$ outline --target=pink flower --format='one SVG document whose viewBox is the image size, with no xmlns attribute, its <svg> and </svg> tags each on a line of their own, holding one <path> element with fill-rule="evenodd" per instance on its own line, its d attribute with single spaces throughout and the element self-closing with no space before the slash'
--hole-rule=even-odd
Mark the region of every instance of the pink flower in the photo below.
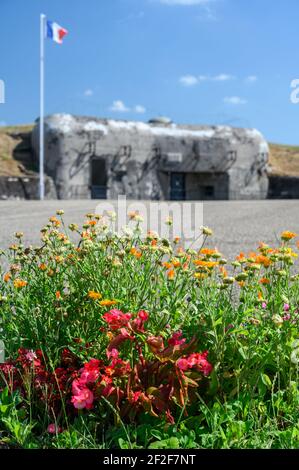
<svg viewBox="0 0 299 470">
<path fill-rule="evenodd" d="M 177 361 L 176 363 L 177 365 L 180 370 L 185 371 L 189 369 L 190 369 L 190 367 L 188 359 L 182 358 L 178 360 Z"/>
<path fill-rule="evenodd" d="M 285 312 L 288 312 L 290 309 L 290 305 L 285 303 L 283 308 Z"/>
<path fill-rule="evenodd" d="M 285 321 L 289 321 L 291 319 L 291 315 L 289 313 L 287 314 L 283 317 L 284 322 Z"/>
<path fill-rule="evenodd" d="M 267 307 L 267 303 L 265 302 L 262 303 L 262 308 L 265 310 Z"/>
<path fill-rule="evenodd" d="M 26 359 L 30 361 L 31 362 L 32 362 L 36 359 L 37 359 L 36 353 L 32 351 L 30 351 L 25 354 Z"/>
<path fill-rule="evenodd" d="M 73 396 L 71 401 L 76 409 L 81 409 L 85 408 L 87 409 L 91 409 L 93 405 L 94 396 L 91 390 L 90 390 L 86 387 L 85 387 L 80 390 L 77 391 L 80 393 L 78 393 Z"/>
<path fill-rule="evenodd" d="M 51 434 L 57 434 L 62 432 L 62 428 L 57 426 L 56 424 L 52 423 L 47 427 L 47 432 Z"/>
<path fill-rule="evenodd" d="M 113 348 L 112 350 L 107 350 L 106 354 L 107 354 L 108 359 L 112 358 L 113 359 L 117 359 L 119 355 L 119 351 L 117 349 Z"/>
<path fill-rule="evenodd" d="M 172 336 L 168 341 L 168 345 L 171 346 L 175 346 L 184 344 L 186 341 L 186 339 L 185 338 L 181 338 L 182 336 L 182 332 L 180 331 L 176 332 L 174 332 Z"/>
</svg>

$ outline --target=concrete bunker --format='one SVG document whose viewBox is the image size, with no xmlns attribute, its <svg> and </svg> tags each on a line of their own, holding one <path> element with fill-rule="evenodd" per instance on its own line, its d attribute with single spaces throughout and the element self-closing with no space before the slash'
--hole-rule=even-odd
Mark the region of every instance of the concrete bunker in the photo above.
<svg viewBox="0 0 299 470">
<path fill-rule="evenodd" d="M 53 178 L 59 199 L 91 198 L 96 199 L 115 199 L 119 195 L 126 195 L 128 199 L 172 200 L 218 200 L 241 199 L 266 199 L 268 191 L 268 144 L 260 133 L 254 129 L 241 129 L 224 126 L 203 126 L 177 125 L 168 120 L 153 120 L 149 123 L 88 118 L 64 114 L 48 116 L 45 121 L 45 163 L 46 173 Z M 38 141 L 39 127 L 38 122 L 32 134 L 33 149 L 38 157 Z"/>
</svg>

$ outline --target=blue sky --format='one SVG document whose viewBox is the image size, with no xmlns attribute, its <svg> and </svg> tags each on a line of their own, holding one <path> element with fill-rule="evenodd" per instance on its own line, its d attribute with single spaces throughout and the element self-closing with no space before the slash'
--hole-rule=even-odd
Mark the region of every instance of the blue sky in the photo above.
<svg viewBox="0 0 299 470">
<path fill-rule="evenodd" d="M 299 0 L 38 0 L 0 0 L 0 79 L 5 82 L 5 104 L 0 104 L 0 121 L 1 125 L 33 122 L 39 115 L 39 14 L 43 13 L 70 31 L 62 46 L 46 40 L 46 113 L 62 112 L 120 119 L 130 119 L 146 121 L 153 116 L 166 115 L 178 123 L 207 124 L 225 124 L 243 127 L 257 127 L 269 141 L 299 145 L 299 105 L 290 103 L 291 80 L 299 78 L 298 39 Z"/>
</svg>

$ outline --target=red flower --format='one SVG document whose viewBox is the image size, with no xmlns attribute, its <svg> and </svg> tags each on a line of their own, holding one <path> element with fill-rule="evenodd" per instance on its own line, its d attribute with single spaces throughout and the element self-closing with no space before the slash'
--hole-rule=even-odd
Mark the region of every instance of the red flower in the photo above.
<svg viewBox="0 0 299 470">
<path fill-rule="evenodd" d="M 168 341 L 168 345 L 171 346 L 175 346 L 184 344 L 186 341 L 186 339 L 185 338 L 181 338 L 182 336 L 182 332 L 180 331 L 176 332 L 174 332 L 172 336 Z"/>
<path fill-rule="evenodd" d="M 117 309 L 113 309 L 103 315 L 103 319 L 107 322 L 112 330 L 116 330 L 128 325 L 129 320 L 130 320 L 132 315 L 130 313 L 126 313 L 126 314 L 121 311 Z"/>
<path fill-rule="evenodd" d="M 142 310 L 138 312 L 138 318 L 139 318 L 144 322 L 146 322 L 148 320 L 149 316 L 149 315 L 146 311 Z"/>
<path fill-rule="evenodd" d="M 131 324 L 133 330 L 136 331 L 141 332 L 145 332 L 144 327 L 144 323 L 148 320 L 149 316 L 149 315 L 146 311 L 142 310 L 138 312 L 137 318 L 132 321 Z"/>
<path fill-rule="evenodd" d="M 188 357 L 179 359 L 176 363 L 179 369 L 183 371 L 189 370 L 190 369 L 195 368 L 200 372 L 201 372 L 206 376 L 210 375 L 213 369 L 213 367 L 207 360 L 208 353 L 207 351 L 201 354 L 199 353 L 194 353 L 192 354 Z"/>
<path fill-rule="evenodd" d="M 120 334 L 113 338 L 109 345 L 108 344 L 107 354 L 114 349 L 118 350 L 117 349 L 122 343 L 127 340 L 133 340 L 136 338 L 135 337 L 130 335 L 128 331 L 124 328 L 121 328 L 120 330 Z"/>
</svg>

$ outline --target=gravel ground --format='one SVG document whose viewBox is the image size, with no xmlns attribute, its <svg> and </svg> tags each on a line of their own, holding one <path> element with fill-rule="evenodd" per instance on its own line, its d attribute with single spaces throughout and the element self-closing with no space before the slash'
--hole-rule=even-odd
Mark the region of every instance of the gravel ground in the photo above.
<svg viewBox="0 0 299 470">
<path fill-rule="evenodd" d="M 269 244 L 275 243 L 279 234 L 284 230 L 291 230 L 299 233 L 299 201 L 294 200 L 290 201 L 282 201 L 254 201 L 204 202 L 203 207 L 203 224 L 213 228 L 214 235 L 210 241 L 210 245 L 215 246 L 227 257 L 233 257 L 241 251 L 253 250 L 261 240 Z M 0 247 L 5 249 L 12 240 L 14 231 L 23 231 L 25 235 L 25 242 L 38 245 L 40 236 L 39 231 L 51 215 L 55 215 L 56 209 L 64 209 L 66 223 L 81 223 L 86 213 L 95 211 L 97 201 L 92 200 L 84 201 L 74 200 L 76 201 L 0 201 Z M 185 203 L 180 203 L 185 221 L 188 216 Z M 145 201 L 147 208 L 149 203 Z"/>
</svg>

